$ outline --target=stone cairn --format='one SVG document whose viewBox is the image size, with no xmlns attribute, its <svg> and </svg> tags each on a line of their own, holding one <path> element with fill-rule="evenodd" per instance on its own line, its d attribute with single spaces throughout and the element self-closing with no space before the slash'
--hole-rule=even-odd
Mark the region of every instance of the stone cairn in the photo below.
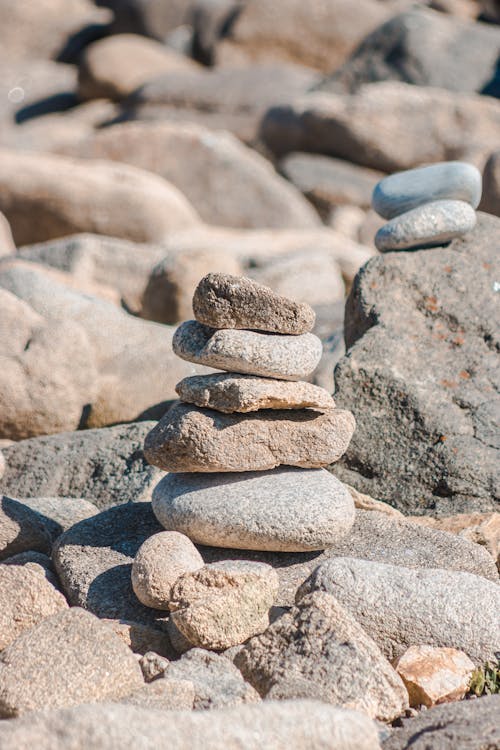
<svg viewBox="0 0 500 750">
<path fill-rule="evenodd" d="M 482 178 L 480 172 L 471 164 L 453 161 L 440 163 L 397 173 L 384 178 L 375 187 L 372 199 L 372 207 L 382 217 L 390 220 L 376 233 L 375 245 L 381 252 L 418 249 L 443 245 L 455 238 L 462 236 L 473 229 L 476 224 L 476 209 L 480 202 L 482 190 Z"/>
<path fill-rule="evenodd" d="M 166 531 L 146 541 L 133 563 L 132 580 L 135 593 L 144 604 L 171 611 L 171 620 L 189 644 L 220 649 L 235 645 L 268 626 L 268 613 L 278 590 L 278 576 L 268 564 L 246 561 L 228 561 L 205 565 L 194 544 L 245 550 L 309 552 L 328 548 L 348 533 L 354 521 L 354 504 L 348 489 L 324 468 L 344 455 L 356 426 L 351 412 L 335 408 L 333 397 L 325 390 L 306 381 L 321 360 L 322 344 L 311 332 L 316 316 L 309 305 L 296 303 L 247 278 L 215 273 L 201 279 L 192 299 L 195 319 L 179 325 L 173 340 L 174 353 L 188 361 L 225 371 L 185 378 L 175 387 L 180 398 L 146 437 L 144 450 L 147 460 L 168 473 L 153 490 L 152 509 Z M 208 589 L 223 598 L 218 606 L 207 604 Z M 234 607 L 223 596 L 230 576 Z M 200 600 L 205 602 L 200 626 Z M 235 598 L 238 587 L 248 593 Z"/>
</svg>

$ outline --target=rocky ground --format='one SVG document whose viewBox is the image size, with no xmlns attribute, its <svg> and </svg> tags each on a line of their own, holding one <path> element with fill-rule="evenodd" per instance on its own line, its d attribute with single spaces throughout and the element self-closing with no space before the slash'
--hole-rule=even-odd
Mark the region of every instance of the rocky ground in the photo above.
<svg viewBox="0 0 500 750">
<path fill-rule="evenodd" d="M 43 3 L 0 0 L 0 749 L 179 749 L 493 750 L 500 747 L 499 486 L 500 4 L 494 0 L 309 0 L 47 0 Z"/>
</svg>

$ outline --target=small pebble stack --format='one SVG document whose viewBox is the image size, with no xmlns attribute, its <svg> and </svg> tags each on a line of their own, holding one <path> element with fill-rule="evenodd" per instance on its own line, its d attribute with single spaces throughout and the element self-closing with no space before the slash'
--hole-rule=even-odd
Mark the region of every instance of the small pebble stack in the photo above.
<svg viewBox="0 0 500 750">
<path fill-rule="evenodd" d="M 375 239 L 376 247 L 382 252 L 418 249 L 443 245 L 473 230 L 476 224 L 476 209 L 480 202 L 482 189 L 482 178 L 477 168 L 468 163 L 452 161 L 431 165 L 394 174 L 383 179 L 375 187 L 372 198 L 372 206 L 379 215 L 389 220 L 377 233 Z"/>
</svg>

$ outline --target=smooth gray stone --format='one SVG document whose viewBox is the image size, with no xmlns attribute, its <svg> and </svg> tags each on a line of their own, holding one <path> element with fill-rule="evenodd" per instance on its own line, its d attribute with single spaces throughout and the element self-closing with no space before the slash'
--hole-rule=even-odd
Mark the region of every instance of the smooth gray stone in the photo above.
<svg viewBox="0 0 500 750">
<path fill-rule="evenodd" d="M 400 172 L 389 176 L 381 180 L 375 187 L 372 198 L 372 206 L 379 215 L 386 219 L 391 219 L 417 207 L 433 201 L 447 199 L 463 201 L 470 204 L 473 208 L 477 208 L 481 199 L 482 185 L 482 179 L 481 174 L 477 168 L 471 164 L 457 161 L 450 161 Z"/>
<path fill-rule="evenodd" d="M 442 245 L 473 230 L 476 224 L 476 213 L 471 206 L 463 201 L 441 200 L 428 203 L 413 209 L 396 217 L 380 228 L 375 237 L 375 245 L 381 252 L 397 250 L 408 250 Z"/>
<path fill-rule="evenodd" d="M 170 474 L 163 478 L 153 492 L 152 507 L 157 518 L 166 529 L 185 533 L 194 543 L 240 549 L 279 551 L 308 551 L 324 549 L 334 544 L 348 533 L 354 521 L 355 513 L 352 499 L 349 490 L 324 469 L 281 468 L 270 471 L 221 474 L 186 473 Z"/>
</svg>

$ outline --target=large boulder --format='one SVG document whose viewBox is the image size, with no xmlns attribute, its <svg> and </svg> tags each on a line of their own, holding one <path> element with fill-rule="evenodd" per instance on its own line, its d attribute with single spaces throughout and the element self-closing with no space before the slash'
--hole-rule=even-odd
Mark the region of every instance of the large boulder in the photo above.
<svg viewBox="0 0 500 750">
<path fill-rule="evenodd" d="M 355 90 L 360 84 L 378 81 L 396 80 L 421 86 L 433 86 L 454 91 L 483 93 L 500 97 L 500 77 L 497 70 L 497 63 L 500 52 L 500 28 L 482 23 L 473 24 L 426 8 L 416 7 L 393 17 L 365 38 L 349 60 L 319 87 L 324 91 Z"/>
<path fill-rule="evenodd" d="M 279 155 L 294 151 L 311 151 L 339 157 L 361 165 L 388 172 L 408 169 L 424 163 L 460 159 L 481 163 L 498 145 L 498 132 L 500 125 L 500 101 L 470 93 L 458 93 L 431 87 L 420 87 L 396 81 L 385 81 L 361 86 L 355 94 L 337 94 L 319 91 L 310 93 L 285 105 L 277 104 L 267 112 L 261 125 L 261 136 L 268 148 Z"/>
<path fill-rule="evenodd" d="M 184 196 L 174 187 L 158 176 L 127 165 L 106 163 L 101 161 L 83 161 L 50 154 L 28 153 L 5 150 L 1 151 L 2 170 L 0 176 L 0 208 L 10 223 L 16 244 L 27 244 L 84 231 L 120 237 L 138 242 L 161 241 L 170 231 L 195 225 L 199 220 L 195 211 Z"/>
<path fill-rule="evenodd" d="M 390 253 L 370 261 L 357 276 L 346 306 L 345 338 L 348 351 L 335 370 L 337 406 L 352 410 L 358 426 L 345 456 L 331 468 L 337 476 L 358 489 L 413 514 L 450 515 L 457 512 L 493 511 L 499 496 L 498 390 L 499 386 L 497 304 L 494 282 L 500 271 L 496 248 L 500 219 L 480 214 L 477 228 L 466 237 L 454 240 L 448 247 L 400 253 Z"/>
<path fill-rule="evenodd" d="M 137 122 L 118 125 L 98 131 L 71 151 L 77 156 L 121 161 L 157 174 L 170 182 L 184 194 L 207 223 L 223 226 L 258 228 L 307 228 L 321 225 L 319 218 L 311 206 L 290 183 L 276 173 L 271 163 L 254 151 L 245 146 L 229 133 L 214 131 L 200 125 L 174 122 L 148 123 Z"/>
</svg>

